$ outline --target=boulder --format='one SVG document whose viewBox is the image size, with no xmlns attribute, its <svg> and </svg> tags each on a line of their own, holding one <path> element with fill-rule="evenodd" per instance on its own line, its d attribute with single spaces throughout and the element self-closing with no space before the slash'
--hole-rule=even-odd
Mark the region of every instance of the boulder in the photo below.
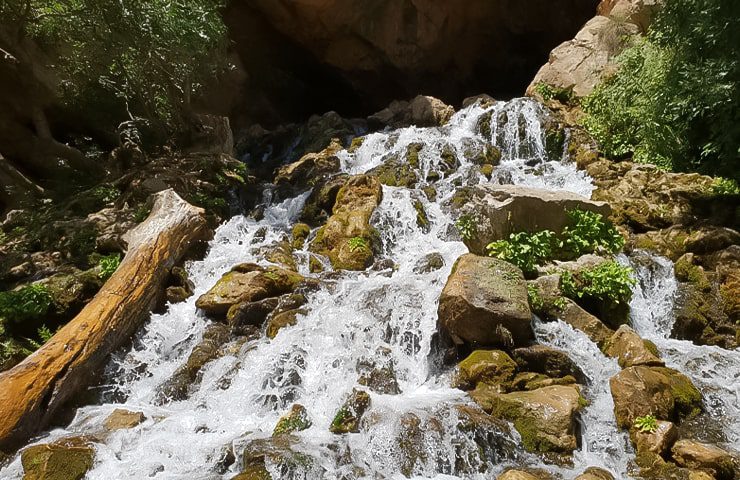
<svg viewBox="0 0 740 480">
<path fill-rule="evenodd" d="M 336 434 L 351 433 L 355 433 L 359 432 L 360 422 L 363 416 L 370 406 L 370 396 L 365 391 L 354 388 L 348 399 L 335 415 L 329 428 L 331 432 Z"/>
<path fill-rule="evenodd" d="M 671 447 L 678 439 L 678 430 L 675 425 L 671 422 L 661 420 L 657 420 L 657 427 L 654 432 L 644 432 L 634 427 L 630 429 L 630 437 L 634 446 L 638 453 L 646 451 L 654 453 L 663 457 L 669 451 Z"/>
<path fill-rule="evenodd" d="M 530 469 L 524 470 L 512 469 L 508 469 L 496 478 L 499 480 L 552 480 L 553 476 L 543 471 Z"/>
<path fill-rule="evenodd" d="M 467 389 L 474 388 L 481 382 L 491 385 L 500 385 L 509 382 L 514 376 L 517 365 L 505 352 L 498 350 L 476 350 L 458 365 L 458 373 L 454 381 L 454 386 L 457 388 Z"/>
<path fill-rule="evenodd" d="M 337 139 L 333 139 L 330 145 L 320 152 L 316 153 L 307 153 L 297 161 L 279 168 L 275 177 L 274 182 L 279 191 L 284 191 L 287 193 L 296 193 L 309 187 L 315 186 L 326 180 L 331 176 L 340 170 L 340 161 L 336 154 L 344 148 Z"/>
<path fill-rule="evenodd" d="M 345 184 L 350 177 L 345 174 L 337 174 L 313 188 L 309 196 L 306 201 L 300 216 L 301 221 L 313 227 L 318 226 L 325 222 L 331 214 L 339 191 Z"/>
<path fill-rule="evenodd" d="M 612 336 L 607 342 L 604 347 L 604 353 L 610 357 L 617 358 L 620 367 L 626 368 L 638 365 L 653 366 L 664 366 L 665 364 L 663 360 L 659 358 L 657 348 L 652 342 L 642 339 L 633 329 L 626 325 L 622 325 Z"/>
<path fill-rule="evenodd" d="M 512 357 L 521 371 L 537 372 L 554 378 L 563 377 L 570 375 L 578 379 L 585 379 L 585 376 L 581 370 L 569 356 L 566 352 L 555 348 L 543 345 L 535 345 L 533 346 L 515 349 L 512 353 Z"/>
<path fill-rule="evenodd" d="M 733 457 L 730 453 L 716 446 L 687 439 L 683 439 L 676 442 L 671 449 L 673 459 L 680 466 L 695 469 L 707 470 L 718 480 L 731 480 L 735 478 Z"/>
<path fill-rule="evenodd" d="M 438 324 L 440 329 L 448 334 L 475 345 L 523 345 L 534 338 L 531 326 L 531 312 L 529 307 L 526 283 L 520 269 L 507 262 L 494 258 L 466 254 L 457 259 L 440 297 L 438 311 Z"/>
<path fill-rule="evenodd" d="M 112 431 L 122 429 L 130 429 L 140 424 L 146 420 L 145 415 L 141 412 L 135 412 L 124 409 L 115 409 L 106 419 L 104 425 L 107 430 Z"/>
<path fill-rule="evenodd" d="M 647 32 L 648 28 L 652 22 L 654 16 L 660 8 L 661 4 L 661 0 L 602 0 L 597 7 L 597 14 L 612 17 L 620 21 L 627 21 L 638 26 L 643 33 Z"/>
<path fill-rule="evenodd" d="M 569 453 L 577 448 L 576 429 L 576 415 L 583 402 L 578 386 L 574 385 L 558 385 L 545 387 L 535 390 L 501 394 L 488 387 L 479 388 L 471 393 L 471 397 L 486 411 L 493 415 L 513 422 L 515 429 L 520 433 L 524 447 L 531 452 L 554 452 Z"/>
<path fill-rule="evenodd" d="M 308 311 L 304 309 L 293 309 L 275 314 L 268 320 L 266 333 L 267 337 L 272 339 L 276 337 L 279 331 L 286 326 L 291 326 L 297 324 L 297 316 L 302 314 L 305 315 Z"/>
<path fill-rule="evenodd" d="M 289 412 L 279 418 L 272 435 L 277 435 L 305 430 L 309 428 L 312 424 L 311 420 L 309 419 L 307 410 L 301 404 L 294 404 Z"/>
<path fill-rule="evenodd" d="M 200 296 L 196 302 L 196 306 L 211 315 L 224 315 L 233 306 L 241 303 L 258 301 L 269 297 L 273 297 L 293 291 L 303 279 L 299 274 L 279 267 L 263 267 L 253 264 L 242 264 L 234 267 L 231 271 L 224 274 L 212 288 L 204 294 Z"/>
<path fill-rule="evenodd" d="M 395 395 L 401 393 L 396 376 L 394 363 L 389 350 L 381 347 L 372 358 L 365 358 L 359 361 L 357 365 L 357 370 L 359 374 L 358 384 L 368 387 L 371 391 L 382 394 L 391 395 Z"/>
<path fill-rule="evenodd" d="M 441 269 L 445 265 L 444 258 L 441 253 L 435 252 L 427 254 L 416 262 L 413 269 L 414 273 L 427 273 Z"/>
<path fill-rule="evenodd" d="M 453 205 L 459 204 L 461 216 L 466 214 L 475 220 L 475 233 L 469 238 L 463 240 L 472 253 L 485 254 L 487 245 L 494 241 L 508 238 L 509 234 L 523 231 L 532 232 L 547 230 L 560 234 L 570 221 L 567 210 L 577 209 L 593 211 L 607 217 L 612 213 L 608 204 L 591 200 L 570 192 L 548 190 L 516 185 L 505 185 L 481 184 L 474 187 L 467 187 L 457 191 L 453 200 Z"/>
<path fill-rule="evenodd" d="M 321 478 L 321 468 L 316 463 L 315 459 L 306 454 L 300 452 L 297 447 L 300 441 L 298 437 L 287 433 L 253 440 L 246 445 L 242 454 L 242 464 L 244 469 L 240 475 L 234 478 L 242 480 L 269 480 L 273 478 L 267 469 L 268 465 L 275 468 L 288 478 L 294 477 L 305 478 Z"/>
<path fill-rule="evenodd" d="M 94 448 L 88 440 L 82 437 L 62 438 L 52 443 L 32 445 L 21 452 L 21 461 L 24 471 L 24 480 L 83 480 L 88 470 L 92 467 L 95 454 Z"/>
<path fill-rule="evenodd" d="M 603 469 L 595 467 L 589 467 L 580 475 L 575 478 L 575 480 L 615 480 L 613 475 L 609 472 Z"/>
<path fill-rule="evenodd" d="M 328 257 L 335 269 L 362 270 L 370 266 L 378 243 L 376 231 L 370 226 L 370 217 L 382 199 L 382 188 L 380 182 L 374 177 L 366 175 L 357 175 L 349 179 L 339 191 L 331 215 L 324 226 L 320 228 L 310 246 L 311 251 Z"/>
<path fill-rule="evenodd" d="M 368 122 L 371 127 L 378 128 L 389 126 L 393 128 L 401 128 L 413 125 L 420 127 L 427 127 L 442 126 L 451 118 L 454 113 L 454 109 L 437 98 L 429 96 L 419 95 L 409 102 L 403 101 L 394 101 L 386 108 L 368 117 Z"/>
<path fill-rule="evenodd" d="M 699 391 L 686 376 L 675 370 L 663 367 L 634 366 L 623 370 L 610 379 L 610 387 L 614 403 L 614 411 L 617 423 L 621 427 L 627 429 L 632 427 L 637 417 L 653 415 L 659 419 L 673 421 L 681 418 L 694 416 L 702 411 L 702 397 Z"/>
</svg>

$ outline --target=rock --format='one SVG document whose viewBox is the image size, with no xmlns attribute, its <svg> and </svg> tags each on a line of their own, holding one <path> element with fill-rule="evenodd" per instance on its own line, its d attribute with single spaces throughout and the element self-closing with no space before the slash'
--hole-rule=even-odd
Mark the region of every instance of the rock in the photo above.
<svg viewBox="0 0 740 480">
<path fill-rule="evenodd" d="M 433 252 L 426 255 L 418 260 L 413 269 L 414 273 L 427 273 L 441 269 L 445 265 L 444 258 L 439 252 Z"/>
<path fill-rule="evenodd" d="M 466 254 L 458 258 L 440 296 L 438 312 L 438 324 L 440 329 L 451 335 L 475 345 L 522 345 L 534 338 L 531 326 L 531 312 L 529 308 L 526 284 L 520 269 L 502 260 L 470 254 Z"/>
<path fill-rule="evenodd" d="M 702 399 L 701 394 L 686 376 L 675 370 L 664 367 L 633 366 L 623 370 L 610 379 L 610 387 L 614 403 L 614 410 L 617 423 L 620 427 L 627 429 L 632 427 L 637 417 L 653 415 L 659 419 L 673 421 L 681 418 L 694 416 L 702 411 Z"/>
<path fill-rule="evenodd" d="M 112 431 L 122 429 L 130 429 L 142 423 L 146 418 L 142 412 L 135 412 L 124 409 L 115 409 L 107 418 L 104 425 L 107 430 Z"/>
<path fill-rule="evenodd" d="M 265 260 L 276 264 L 291 271 L 297 271 L 297 265 L 294 257 L 293 256 L 293 248 L 290 242 L 286 241 L 280 241 L 263 249 L 261 252 L 264 256 Z"/>
<path fill-rule="evenodd" d="M 576 384 L 577 382 L 576 378 L 570 375 L 557 378 L 552 378 L 540 373 L 530 372 L 521 372 L 516 375 L 509 385 L 511 390 L 535 390 L 543 387 L 557 385 L 567 385 Z"/>
<path fill-rule="evenodd" d="M 241 480 L 273 480 L 267 469 L 268 465 L 276 469 L 289 478 L 294 476 L 304 478 L 321 478 L 320 468 L 312 457 L 299 451 L 296 447 L 299 443 L 298 437 L 290 434 L 282 434 L 264 438 L 253 440 L 246 445 L 242 454 L 242 462 L 244 469 L 237 478 Z"/>
<path fill-rule="evenodd" d="M 218 282 L 207 292 L 199 297 L 196 303 L 197 307 L 212 315 L 223 315 L 233 306 L 240 303 L 258 301 L 269 297 L 273 297 L 290 292 L 302 281 L 303 277 L 294 272 L 278 267 L 272 267 L 266 268 L 258 266 L 246 268 L 236 266 L 231 271 L 224 274 Z"/>
<path fill-rule="evenodd" d="M 368 122 L 371 127 L 376 128 L 382 128 L 388 126 L 395 128 L 401 128 L 413 125 L 420 127 L 425 127 L 442 126 L 449 120 L 454 113 L 454 109 L 450 106 L 445 104 L 439 99 L 429 96 L 419 95 L 409 102 L 401 101 L 394 101 L 386 108 L 368 117 Z"/>
<path fill-rule="evenodd" d="M 671 449 L 673 458 L 679 466 L 690 468 L 707 470 L 718 480 L 731 480 L 735 478 L 733 457 L 730 453 L 716 446 L 686 439 L 683 439 L 676 442 Z"/>
<path fill-rule="evenodd" d="M 657 348 L 653 343 L 642 339 L 633 329 L 626 325 L 622 325 L 607 342 L 604 347 L 604 351 L 609 357 L 617 358 L 620 367 L 625 368 L 638 365 L 653 366 L 665 366 L 664 361 L 659 358 Z"/>
<path fill-rule="evenodd" d="M 566 353 L 555 348 L 543 345 L 536 345 L 529 347 L 514 349 L 511 355 L 521 371 L 538 372 L 553 378 L 564 377 L 569 375 L 579 379 L 585 379 L 585 376 L 581 370 Z"/>
<path fill-rule="evenodd" d="M 394 364 L 389 350 L 382 348 L 381 347 L 373 358 L 367 358 L 358 362 L 357 369 L 359 375 L 358 384 L 365 386 L 377 393 L 389 395 L 395 395 L 401 393 L 396 376 Z"/>
<path fill-rule="evenodd" d="M 620 21 L 627 21 L 638 26 L 643 33 L 647 32 L 648 28 L 652 22 L 654 15 L 659 11 L 661 4 L 660 0 L 602 0 L 597 7 L 597 14 L 612 17 Z"/>
<path fill-rule="evenodd" d="M 573 39 L 558 45 L 550 54 L 548 63 L 541 67 L 527 89 L 527 95 L 536 95 L 539 84 L 544 84 L 556 91 L 572 92 L 575 97 L 581 98 L 590 94 L 605 74 L 616 70 L 614 59 L 627 45 L 626 39 L 639 33 L 640 29 L 636 25 L 603 16 L 596 16 L 587 22 Z"/>
<path fill-rule="evenodd" d="M 300 220 L 311 226 L 318 226 L 325 222 L 331 214 L 339 191 L 346 183 L 349 178 L 347 174 L 338 174 L 313 188 L 302 210 Z"/>
<path fill-rule="evenodd" d="M 49 444 L 39 444 L 28 447 L 21 452 L 21 461 L 24 471 L 24 480 L 80 480 L 84 478 L 87 472 L 93 465 L 95 451 L 91 443 L 83 437 L 72 437 L 61 439 Z"/>
<path fill-rule="evenodd" d="M 231 155 L 234 153 L 234 138 L 230 125 L 229 118 L 225 116 L 212 115 L 206 114 L 194 114 L 191 118 L 189 127 L 187 133 L 187 138 L 182 139 L 185 151 L 190 152 L 219 154 L 221 153 Z"/>
<path fill-rule="evenodd" d="M 299 431 L 306 430 L 312 425 L 305 407 L 299 404 L 294 404 L 289 412 L 282 416 L 278 421 L 273 431 L 273 435 L 277 435 Z"/>
<path fill-rule="evenodd" d="M 394 156 L 385 160 L 382 164 L 370 170 L 368 174 L 376 176 L 382 184 L 390 186 L 399 186 L 409 188 L 414 188 L 419 180 L 416 170 L 419 166 L 418 161 L 414 164 Z"/>
<path fill-rule="evenodd" d="M 283 191 L 287 194 L 292 193 L 297 193 L 309 187 L 317 185 L 324 181 L 340 170 L 340 161 L 336 154 L 344 148 L 338 140 L 334 139 L 331 144 L 319 153 L 308 153 L 299 160 L 288 165 L 279 168 L 275 177 L 274 182 L 279 191 Z"/>
<path fill-rule="evenodd" d="M 292 241 L 291 245 L 293 249 L 299 250 L 302 249 L 305 241 L 309 235 L 311 230 L 307 224 L 303 223 L 298 223 L 293 226 L 292 231 Z"/>
<path fill-rule="evenodd" d="M 168 286 L 165 292 L 166 300 L 172 304 L 184 301 L 194 294 L 194 284 L 188 277 L 187 272 L 181 267 L 176 266 L 171 269 L 169 281 L 170 286 Z"/>
<path fill-rule="evenodd" d="M 703 226 L 693 231 L 684 242 L 684 246 L 686 251 L 698 254 L 705 254 L 710 253 L 724 249 L 730 246 L 740 244 L 740 233 L 735 230 L 725 227 Z"/>
<path fill-rule="evenodd" d="M 272 313 L 279 303 L 279 297 L 269 297 L 253 302 L 244 302 L 233 305 L 227 312 L 226 318 L 229 324 L 234 330 L 247 325 L 261 326 L 269 315 Z"/>
<path fill-rule="evenodd" d="M 583 401 L 578 387 L 574 385 L 559 385 L 541 388 L 536 390 L 501 394 L 489 388 L 479 388 L 471 393 L 471 397 L 486 411 L 493 415 L 513 422 L 515 429 L 520 433 L 524 447 L 531 452 L 553 452 L 570 453 L 578 446 L 575 434 L 576 424 L 576 415 Z"/>
<path fill-rule="evenodd" d="M 365 175 L 357 175 L 349 179 L 339 191 L 330 217 L 324 226 L 320 228 L 310 246 L 311 251 L 327 256 L 335 269 L 362 270 L 371 266 L 377 242 L 376 233 L 370 225 L 370 217 L 382 198 L 382 190 L 380 182 L 374 177 Z"/>
<path fill-rule="evenodd" d="M 351 433 L 355 433 L 359 432 L 360 422 L 364 414 L 370 406 L 370 396 L 364 391 L 358 389 L 354 389 L 342 407 L 337 412 L 329 428 L 331 432 L 336 434 Z"/>
<path fill-rule="evenodd" d="M 612 474 L 605 470 L 600 468 L 594 467 L 589 467 L 580 475 L 575 478 L 575 480 L 615 480 Z"/>
<path fill-rule="evenodd" d="M 272 339 L 276 337 L 279 331 L 286 326 L 291 326 L 297 324 L 297 316 L 306 314 L 308 310 L 302 309 L 292 309 L 273 315 L 268 322 L 266 333 L 267 337 Z"/>
<path fill-rule="evenodd" d="M 548 480 L 552 479 L 552 476 L 543 472 L 540 472 L 532 470 L 525 470 L 509 469 L 497 477 L 497 480 Z"/>
<path fill-rule="evenodd" d="M 577 208 L 592 211 L 607 217 L 612 213 L 609 205 L 603 202 L 596 202 L 569 192 L 555 191 L 515 185 L 505 185 L 481 184 L 457 191 L 452 205 L 459 201 L 461 215 L 468 215 L 475 220 L 476 231 L 471 238 L 463 240 L 471 252 L 482 255 L 486 254 L 486 246 L 494 241 L 508 238 L 509 234 L 523 231 L 530 232 L 550 230 L 558 234 L 571 222 L 566 211 Z"/>
<path fill-rule="evenodd" d="M 671 447 L 678 438 L 679 435 L 678 430 L 672 422 L 657 420 L 657 429 L 653 432 L 643 432 L 634 427 L 630 429 L 630 437 L 637 452 L 648 451 L 663 456 L 669 451 Z"/>
<path fill-rule="evenodd" d="M 517 365 L 505 352 L 498 350 L 476 350 L 458 365 L 458 373 L 454 381 L 455 388 L 468 389 L 474 388 L 480 383 L 485 383 L 489 385 L 500 385 L 509 382 L 514 376 Z"/>
</svg>

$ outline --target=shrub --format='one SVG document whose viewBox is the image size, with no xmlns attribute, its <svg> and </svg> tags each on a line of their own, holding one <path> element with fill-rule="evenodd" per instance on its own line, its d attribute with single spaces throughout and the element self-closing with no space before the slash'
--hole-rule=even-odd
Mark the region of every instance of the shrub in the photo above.
<svg viewBox="0 0 740 480">
<path fill-rule="evenodd" d="M 544 308 L 544 304 L 543 300 L 540 295 L 539 290 L 537 286 L 532 284 L 527 285 L 528 294 L 528 298 L 531 309 L 536 312 L 541 312 Z"/>
<path fill-rule="evenodd" d="M 109 279 L 119 266 L 121 261 L 121 254 L 111 254 L 101 258 L 98 264 L 100 270 L 98 274 L 99 278 L 105 281 Z"/>
<path fill-rule="evenodd" d="M 620 265 L 617 261 L 611 260 L 590 268 L 584 269 L 575 276 L 569 272 L 562 272 L 561 277 L 561 289 L 564 295 L 572 299 L 583 298 L 592 299 L 617 305 L 629 302 L 632 296 L 632 288 L 636 282 L 632 275 L 632 268 Z"/>
<path fill-rule="evenodd" d="M 621 250 L 624 245 L 624 239 L 611 222 L 604 220 L 602 214 L 586 210 L 575 209 L 567 211 L 571 223 L 563 231 L 563 250 L 566 254 L 577 257 L 587 253 L 592 253 L 601 247 L 611 253 L 615 253 Z"/>
<path fill-rule="evenodd" d="M 34 320 L 39 318 L 46 314 L 52 303 L 52 298 L 46 286 L 39 284 L 30 284 L 18 290 L 0 292 L 0 320 L 10 323 L 18 324 L 30 320 Z"/>
<path fill-rule="evenodd" d="M 720 177 L 715 178 L 711 187 L 711 193 L 719 195 L 736 195 L 740 194 L 740 186 L 736 180 Z"/>
<path fill-rule="evenodd" d="M 543 261 L 552 258 L 554 249 L 559 247 L 560 243 L 553 232 L 548 230 L 535 233 L 520 232 L 510 234 L 509 239 L 496 241 L 491 243 L 486 247 L 490 256 L 496 257 L 509 262 L 521 268 L 525 275 L 535 273 L 536 267 Z"/>
<path fill-rule="evenodd" d="M 474 237 L 477 232 L 477 227 L 476 227 L 474 218 L 470 215 L 466 214 L 459 217 L 455 224 L 456 227 L 460 235 L 463 240 L 470 240 Z"/>
<path fill-rule="evenodd" d="M 653 415 L 648 415 L 644 416 L 635 418 L 634 427 L 641 432 L 646 433 L 653 433 L 658 429 L 657 420 Z"/>
</svg>

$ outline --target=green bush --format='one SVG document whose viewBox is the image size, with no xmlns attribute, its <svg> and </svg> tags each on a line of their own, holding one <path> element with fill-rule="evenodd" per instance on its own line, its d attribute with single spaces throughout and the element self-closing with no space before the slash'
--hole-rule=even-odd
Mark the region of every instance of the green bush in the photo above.
<svg viewBox="0 0 740 480">
<path fill-rule="evenodd" d="M 496 257 L 509 262 L 521 268 L 525 275 L 536 273 L 536 266 L 542 262 L 553 257 L 554 249 L 559 247 L 560 243 L 553 232 L 548 230 L 535 233 L 520 232 L 510 234 L 509 239 L 496 241 L 491 243 L 486 247 L 490 256 Z"/>
<path fill-rule="evenodd" d="M 18 290 L 0 292 L 0 320 L 5 322 L 18 324 L 30 320 L 35 320 L 45 315 L 48 311 L 52 303 L 52 298 L 48 290 L 44 285 L 38 284 L 30 284 Z"/>
<path fill-rule="evenodd" d="M 602 214 L 586 210 L 575 209 L 567 211 L 571 224 L 565 227 L 563 231 L 563 242 L 562 249 L 568 255 L 577 257 L 587 253 L 592 253 L 600 247 L 611 253 L 615 253 L 621 250 L 624 245 L 624 239 L 611 222 L 604 220 Z"/>
<path fill-rule="evenodd" d="M 674 0 L 665 4 L 652 26 L 646 39 L 637 41 L 619 56 L 619 72 L 598 86 L 581 104 L 586 114 L 583 123 L 600 144 L 605 155 L 615 158 L 633 156 L 636 161 L 656 164 L 662 168 L 680 171 L 697 171 L 739 179 L 740 135 L 740 31 L 736 26 L 740 20 L 740 3 L 735 0 Z"/>
<path fill-rule="evenodd" d="M 98 274 L 99 278 L 105 281 L 109 279 L 119 266 L 121 261 L 121 254 L 111 254 L 101 258 L 98 264 L 100 270 Z"/>
<path fill-rule="evenodd" d="M 632 296 L 632 288 L 636 282 L 632 276 L 633 270 L 629 267 L 623 266 L 614 260 L 610 260 L 593 267 L 582 270 L 576 276 L 569 272 L 562 272 L 560 286 L 563 294 L 572 299 L 585 298 L 613 304 L 614 305 L 628 303 Z"/>
<path fill-rule="evenodd" d="M 455 223 L 455 225 L 460 235 L 463 240 L 470 240 L 474 237 L 477 232 L 477 227 L 476 227 L 474 218 L 470 215 L 466 214 L 459 217 Z"/>
<path fill-rule="evenodd" d="M 636 417 L 634 424 L 634 428 L 644 433 L 653 433 L 658 429 L 657 420 L 653 415 L 645 415 L 647 416 Z"/>
</svg>

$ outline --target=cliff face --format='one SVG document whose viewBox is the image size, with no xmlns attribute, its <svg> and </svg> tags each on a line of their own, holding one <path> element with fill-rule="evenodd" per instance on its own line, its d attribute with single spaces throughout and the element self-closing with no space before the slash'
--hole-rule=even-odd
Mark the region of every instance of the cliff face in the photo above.
<svg viewBox="0 0 740 480">
<path fill-rule="evenodd" d="M 255 117 L 297 116 L 333 109 L 348 114 L 378 110 L 394 99 L 411 97 L 421 92 L 439 97 L 450 103 L 457 103 L 466 96 L 486 91 L 498 96 L 520 95 L 551 49 L 573 36 L 596 11 L 597 0 L 499 0 L 470 0 L 463 2 L 416 0 L 233 0 L 225 15 L 237 55 L 248 76 L 241 85 L 246 96 L 256 99 L 250 106 Z"/>
</svg>

